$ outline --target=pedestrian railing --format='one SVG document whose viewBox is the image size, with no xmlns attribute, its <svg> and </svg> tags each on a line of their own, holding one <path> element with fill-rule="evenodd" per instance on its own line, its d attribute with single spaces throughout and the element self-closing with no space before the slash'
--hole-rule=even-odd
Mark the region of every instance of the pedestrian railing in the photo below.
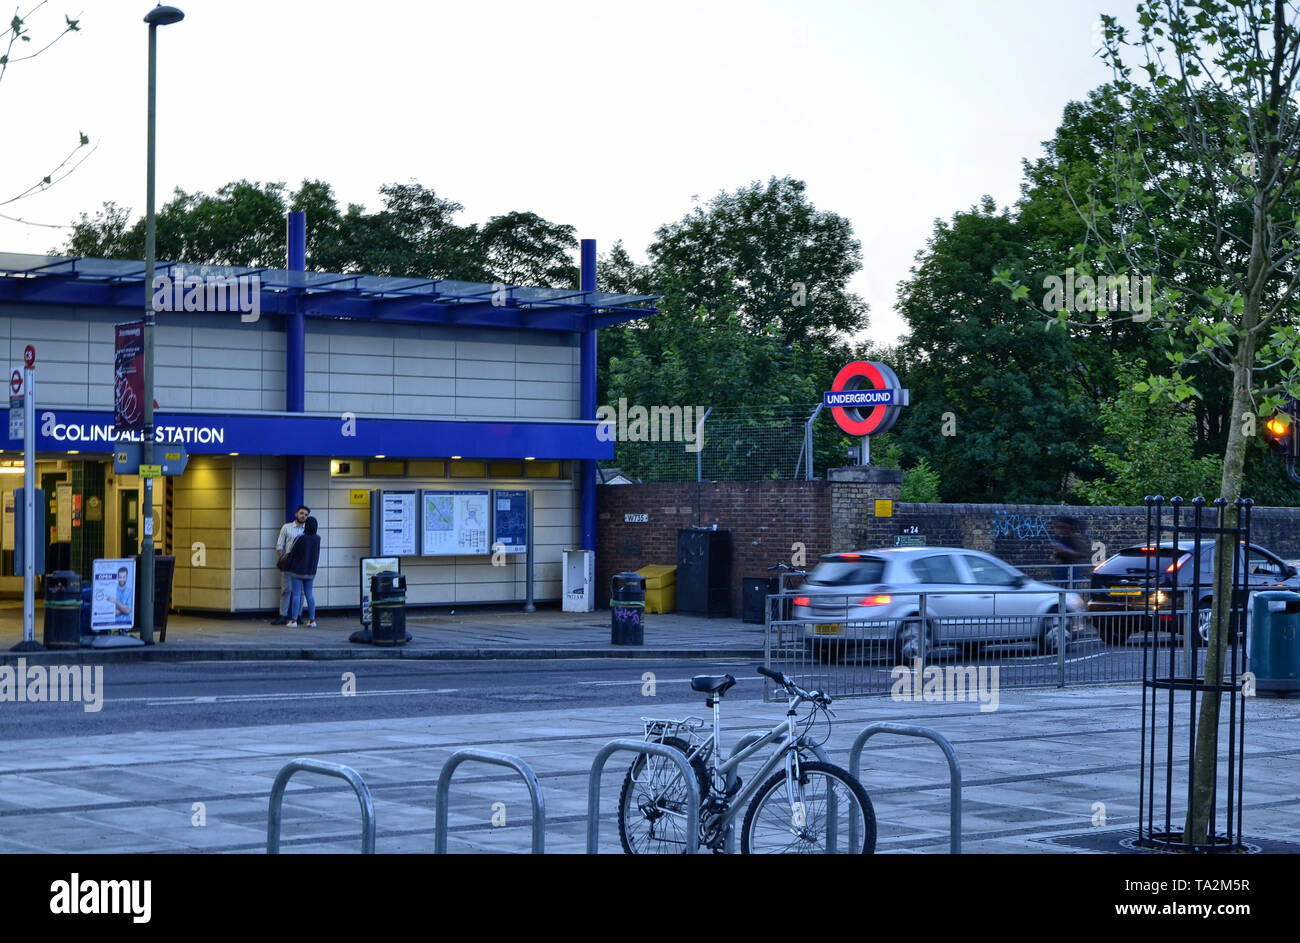
<svg viewBox="0 0 1300 943">
<path fill-rule="evenodd" d="M 278 854 L 280 849 L 282 806 L 283 797 L 289 780 L 295 772 L 310 772 L 343 779 L 351 785 L 357 796 L 360 805 L 362 818 L 362 854 L 375 854 L 375 840 L 376 830 L 373 800 L 369 789 L 360 775 L 349 767 L 331 762 L 306 758 L 298 758 L 285 765 L 276 776 L 270 797 L 268 813 L 267 854 Z"/>
<path fill-rule="evenodd" d="M 874 617 L 862 594 L 817 594 L 804 589 L 769 596 L 765 619 L 764 666 L 791 676 L 800 684 L 837 697 L 889 694 L 920 700 L 920 689 L 907 693 L 932 664 L 944 672 L 981 669 L 1002 688 L 1140 681 L 1144 657 L 1194 673 L 1204 661 L 1203 623 L 1208 604 L 1182 588 L 1145 593 L 1119 587 L 1067 590 L 1061 587 L 1038 592 L 991 587 L 894 595 L 889 618 Z M 908 603 L 900 614 L 899 601 Z"/>
<path fill-rule="evenodd" d="M 669 759 L 677 766 L 685 783 L 694 783 L 696 778 L 685 755 L 680 750 L 657 743 L 630 739 L 620 739 L 608 742 L 597 754 L 590 771 L 588 785 L 587 854 L 598 854 L 601 773 L 610 756 L 617 752 L 630 752 Z M 700 799 L 695 789 L 686 788 L 685 792 L 687 799 L 687 817 L 685 831 L 687 836 L 686 853 L 698 853 Z"/>
<path fill-rule="evenodd" d="M 506 767 L 517 771 L 523 779 L 528 790 L 532 806 L 532 854 L 543 854 L 545 839 L 545 807 L 541 789 L 534 771 L 525 761 L 512 755 L 475 748 L 467 748 L 455 752 L 444 764 L 439 775 L 436 791 L 435 854 L 447 854 L 448 808 L 449 791 L 452 774 L 463 763 L 470 761 Z"/>
<path fill-rule="evenodd" d="M 882 733 L 930 739 L 943 750 L 949 766 L 950 778 L 950 853 L 956 855 L 961 853 L 961 801 L 962 779 L 960 764 L 953 746 L 943 735 L 930 728 L 887 722 L 879 722 L 867 726 L 856 738 L 850 751 L 849 770 L 852 776 L 860 781 L 861 757 L 867 741 L 874 736 Z M 856 841 L 855 819 L 851 824 L 850 841 Z"/>
</svg>

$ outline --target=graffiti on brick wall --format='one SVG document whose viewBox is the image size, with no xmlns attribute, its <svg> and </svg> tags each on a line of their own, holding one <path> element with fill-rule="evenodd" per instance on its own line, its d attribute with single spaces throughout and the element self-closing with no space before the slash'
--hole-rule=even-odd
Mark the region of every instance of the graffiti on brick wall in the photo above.
<svg viewBox="0 0 1300 943">
<path fill-rule="evenodd" d="M 1046 519 L 1040 515 L 1029 516 L 1000 510 L 994 513 L 991 524 L 991 534 L 993 538 L 1013 536 L 1021 540 L 1049 536 Z"/>
</svg>

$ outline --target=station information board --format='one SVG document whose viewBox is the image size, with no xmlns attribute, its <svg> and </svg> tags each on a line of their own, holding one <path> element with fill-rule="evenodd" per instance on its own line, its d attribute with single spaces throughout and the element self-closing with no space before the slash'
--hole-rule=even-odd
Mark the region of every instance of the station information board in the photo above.
<svg viewBox="0 0 1300 943">
<path fill-rule="evenodd" d="M 527 553 L 527 532 L 528 492 L 523 490 L 498 490 L 493 491 L 494 526 L 492 544 L 508 555 Z"/>
<path fill-rule="evenodd" d="M 421 556 L 474 555 L 490 553 L 488 536 L 491 532 L 491 508 L 489 491 L 422 490 L 421 495 Z"/>
</svg>

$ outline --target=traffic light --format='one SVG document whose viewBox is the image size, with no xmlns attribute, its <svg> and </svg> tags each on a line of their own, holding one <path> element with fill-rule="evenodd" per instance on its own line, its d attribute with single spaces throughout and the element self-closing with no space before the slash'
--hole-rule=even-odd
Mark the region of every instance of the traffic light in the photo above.
<svg viewBox="0 0 1300 943">
<path fill-rule="evenodd" d="M 1272 452 L 1285 456 L 1291 456 L 1295 454 L 1296 437 L 1295 432 L 1295 419 L 1284 413 L 1277 413 L 1266 422 L 1265 427 L 1266 432 L 1265 437 Z"/>
<path fill-rule="evenodd" d="M 1297 427 L 1300 421 L 1297 417 L 1300 412 L 1300 406 L 1295 399 L 1288 396 L 1280 411 L 1272 416 L 1265 424 L 1264 436 L 1272 452 L 1285 458 L 1288 477 L 1294 482 L 1300 484 L 1300 477 L 1296 470 L 1297 458 L 1300 454 L 1300 438 Z"/>
</svg>

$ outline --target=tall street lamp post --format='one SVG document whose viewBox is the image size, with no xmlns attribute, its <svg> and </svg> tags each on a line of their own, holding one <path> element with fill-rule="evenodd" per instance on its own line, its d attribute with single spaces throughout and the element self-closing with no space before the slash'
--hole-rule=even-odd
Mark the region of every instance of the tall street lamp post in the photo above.
<svg viewBox="0 0 1300 943">
<path fill-rule="evenodd" d="M 155 315 L 153 304 L 153 287 L 155 260 L 155 149 L 156 38 L 157 27 L 177 23 L 184 18 L 183 12 L 175 7 L 158 5 L 143 19 L 149 25 L 148 58 L 147 179 L 145 263 L 145 304 L 143 334 L 144 388 L 143 439 L 141 465 L 152 465 L 154 461 L 154 359 L 153 350 Z M 141 608 L 140 617 L 141 640 L 147 645 L 154 644 L 155 578 L 153 476 L 143 477 L 144 536 L 141 546 L 140 589 Z"/>
</svg>

